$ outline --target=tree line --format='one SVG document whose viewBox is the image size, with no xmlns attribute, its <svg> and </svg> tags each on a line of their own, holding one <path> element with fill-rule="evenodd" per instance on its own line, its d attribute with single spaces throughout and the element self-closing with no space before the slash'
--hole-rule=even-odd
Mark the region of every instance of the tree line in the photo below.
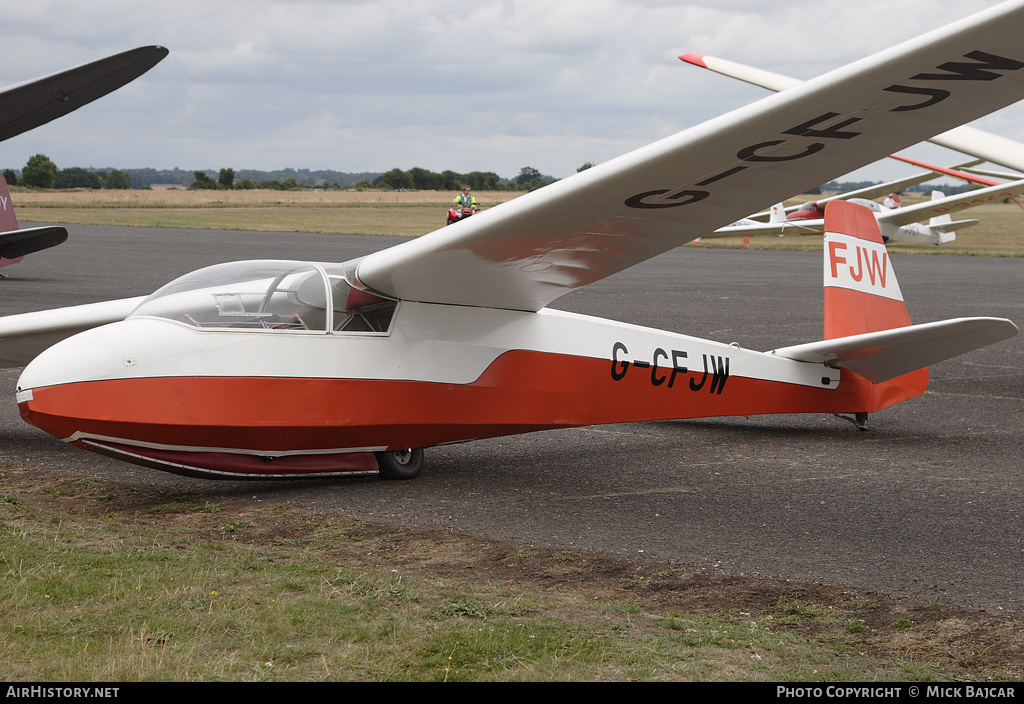
<svg viewBox="0 0 1024 704">
<path fill-rule="evenodd" d="M 382 190 L 425 190 L 458 191 L 466 184 L 472 189 L 482 191 L 509 190 L 533 190 L 556 180 L 531 167 L 522 168 L 519 175 L 512 179 L 503 179 L 493 172 L 473 172 L 462 174 L 449 170 L 438 173 L 417 167 L 405 171 L 399 168 L 371 177 L 365 178 L 348 186 L 361 190 L 377 189 Z M 216 180 L 209 172 L 197 171 L 193 173 L 194 179 L 188 187 L 194 190 L 263 188 L 277 190 L 297 190 L 310 187 L 339 188 L 345 187 L 336 181 L 329 184 L 320 180 L 311 184 L 300 182 L 294 175 L 284 179 L 271 179 L 257 181 L 247 178 L 239 180 L 234 170 L 229 167 L 219 170 Z"/>
<path fill-rule="evenodd" d="M 543 174 L 535 168 L 527 166 L 522 168 L 519 174 L 511 179 L 503 179 L 493 172 L 474 171 L 466 174 L 461 174 L 448 170 L 438 173 L 417 167 L 405 171 L 396 168 L 380 175 L 371 181 L 364 181 L 356 185 L 357 188 L 375 188 L 389 190 L 459 190 L 466 184 L 473 190 L 486 191 L 508 190 L 523 191 L 532 191 L 558 179 Z"/>
<path fill-rule="evenodd" d="M 194 190 L 211 189 L 250 189 L 299 190 L 311 188 L 346 188 L 392 190 L 460 190 L 465 184 L 478 191 L 509 190 L 533 190 L 556 180 L 532 167 L 523 167 L 515 178 L 505 179 L 492 172 L 475 171 L 463 174 L 448 170 L 439 173 L 417 167 L 407 170 L 396 168 L 384 173 L 354 173 L 285 169 L 274 172 L 223 168 L 218 171 L 202 170 L 188 172 L 176 168 L 172 170 L 140 169 L 101 169 L 74 167 L 60 169 L 48 156 L 37 154 L 30 158 L 20 172 L 10 169 L 2 171 L 8 184 L 50 189 L 114 189 L 149 188 L 154 184 L 171 183 Z M 578 170 L 590 167 L 589 162 Z"/>
<path fill-rule="evenodd" d="M 928 193 L 936 189 L 941 190 L 946 196 L 955 195 L 978 188 L 978 186 L 968 183 L 957 185 L 946 184 L 938 186 L 928 183 L 924 183 L 906 187 L 900 190 L 901 193 L 913 192 Z M 814 191 L 808 191 L 809 194 L 820 194 L 824 192 L 833 192 L 844 193 L 877 185 L 882 182 L 869 181 L 847 182 L 830 181 Z"/>
<path fill-rule="evenodd" d="M 19 177 L 12 169 L 3 170 L 3 175 L 8 184 L 50 189 L 67 189 L 76 188 L 99 189 L 131 189 L 133 186 L 131 177 L 127 172 L 116 169 L 108 171 L 98 171 L 75 167 L 60 169 L 45 155 L 37 154 L 29 158 Z"/>
<path fill-rule="evenodd" d="M 517 191 L 531 191 L 558 180 L 531 167 L 523 167 L 515 178 L 505 179 L 492 172 L 475 171 L 463 174 L 448 170 L 439 173 L 417 167 L 406 170 L 395 168 L 383 173 L 355 173 L 285 169 L 273 172 L 224 168 L 218 172 L 198 170 L 194 171 L 143 169 L 99 169 L 75 167 L 59 169 L 53 161 L 43 154 L 35 154 L 19 173 L 11 169 L 2 170 L 8 184 L 50 189 L 117 189 L 148 188 L 155 183 L 171 183 L 192 189 L 247 189 L 300 190 L 312 188 L 338 189 L 345 188 L 391 190 L 429 190 L 456 191 L 467 185 L 478 191 L 512 190 Z M 877 184 L 873 182 L 838 182 L 832 181 L 807 194 L 819 194 L 823 191 L 847 191 Z M 969 183 L 962 186 L 945 185 L 942 189 L 948 196 L 973 188 Z M 930 191 L 934 186 L 925 184 L 908 187 L 904 191 Z M 588 161 L 576 170 L 582 171 L 594 166 Z"/>
</svg>

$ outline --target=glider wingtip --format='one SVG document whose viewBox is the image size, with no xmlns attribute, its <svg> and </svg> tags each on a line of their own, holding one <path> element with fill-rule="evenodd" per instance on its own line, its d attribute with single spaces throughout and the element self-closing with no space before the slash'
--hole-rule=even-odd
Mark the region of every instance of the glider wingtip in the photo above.
<svg viewBox="0 0 1024 704">
<path fill-rule="evenodd" d="M 708 68 L 704 60 L 706 55 L 698 53 L 689 53 L 678 56 L 679 59 L 685 62 L 693 64 L 703 68 Z"/>
<path fill-rule="evenodd" d="M 147 45 L 138 47 L 130 52 L 125 53 L 134 53 L 141 56 L 145 56 L 154 62 L 154 64 L 157 63 L 165 58 L 169 55 L 169 49 L 161 45 Z"/>
</svg>

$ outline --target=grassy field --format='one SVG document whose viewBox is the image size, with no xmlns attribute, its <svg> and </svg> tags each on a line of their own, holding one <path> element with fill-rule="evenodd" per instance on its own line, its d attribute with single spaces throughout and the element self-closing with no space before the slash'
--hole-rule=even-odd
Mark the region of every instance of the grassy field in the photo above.
<svg viewBox="0 0 1024 704">
<path fill-rule="evenodd" d="M 255 190 L 243 191 L 38 191 L 14 188 L 11 193 L 19 219 L 26 222 L 153 227 L 175 227 L 209 229 L 333 233 L 338 234 L 419 236 L 445 225 L 445 211 L 457 193 L 429 192 L 326 191 L 321 193 Z M 978 207 L 965 212 L 958 218 L 977 218 L 981 224 L 961 231 L 955 242 L 940 247 L 895 243 L 889 246 L 895 251 L 974 256 L 1024 256 L 1024 210 L 1011 202 Z M 745 247 L 757 249 L 818 250 L 820 238 L 788 235 L 782 238 L 759 237 L 744 245 L 741 238 L 703 241 L 705 247 Z M 482 207 L 486 209 L 522 194 L 504 191 L 475 193 Z"/>
<path fill-rule="evenodd" d="M 286 503 L 267 505 L 241 496 L 214 504 L 195 493 L 169 494 L 141 485 L 0 466 L 0 680 L 8 682 L 275 681 L 515 681 L 1014 682 L 1024 676 L 1020 655 L 1024 640 L 1021 624 L 974 611 L 908 604 L 871 592 L 695 573 L 657 562 L 491 539 L 319 511 Z"/>
<path fill-rule="evenodd" d="M 445 225 L 447 210 L 457 192 L 360 192 L 350 191 L 300 192 L 257 190 L 221 191 L 33 191 L 14 189 L 12 196 L 19 219 L 27 222 L 152 227 L 171 227 L 234 230 L 300 232 L 365 235 L 419 236 Z M 502 191 L 475 194 L 482 208 L 488 208 L 522 194 Z"/>
</svg>

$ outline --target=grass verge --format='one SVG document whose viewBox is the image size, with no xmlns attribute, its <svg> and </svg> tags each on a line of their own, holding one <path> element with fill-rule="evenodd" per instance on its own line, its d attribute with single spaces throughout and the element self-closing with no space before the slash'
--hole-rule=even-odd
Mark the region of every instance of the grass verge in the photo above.
<svg viewBox="0 0 1024 704">
<path fill-rule="evenodd" d="M 446 211 L 455 196 L 455 192 L 380 192 L 330 191 L 326 192 L 232 191 L 43 191 L 14 188 L 12 197 L 20 219 L 26 222 L 119 226 L 189 228 L 228 230 L 303 232 L 416 237 L 444 226 Z M 956 215 L 957 219 L 976 218 L 981 223 L 961 231 L 954 242 L 939 246 L 890 243 L 891 251 L 964 256 L 1024 256 L 1024 210 L 1014 203 L 997 203 L 977 207 Z M 782 237 L 754 237 L 745 245 L 742 238 L 703 240 L 702 247 L 803 250 L 819 251 L 821 237 L 795 234 Z M 488 192 L 475 194 L 485 209 L 522 195 L 514 192 Z"/>
<path fill-rule="evenodd" d="M 0 469 L 0 566 L 0 679 L 7 681 L 625 681 L 893 681 L 1012 681 L 1021 679 L 1022 624 L 972 611 L 900 604 L 878 595 L 776 581 L 712 576 L 665 564 L 461 535 L 344 515 L 327 517 L 297 506 L 238 499 L 215 505 L 198 494 L 168 495 L 149 488 L 35 470 Z"/>
</svg>

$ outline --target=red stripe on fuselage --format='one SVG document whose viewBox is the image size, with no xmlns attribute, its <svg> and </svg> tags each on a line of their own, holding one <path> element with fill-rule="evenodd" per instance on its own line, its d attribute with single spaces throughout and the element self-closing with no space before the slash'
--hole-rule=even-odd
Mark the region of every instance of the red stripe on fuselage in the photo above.
<svg viewBox="0 0 1024 704">
<path fill-rule="evenodd" d="M 268 453 L 374 447 L 407 448 L 549 429 L 621 422 L 772 413 L 877 411 L 869 382 L 844 371 L 839 390 L 730 376 L 716 379 L 694 371 L 673 374 L 673 368 L 633 366 L 620 380 L 613 379 L 614 364 L 608 360 L 526 351 L 510 351 L 499 357 L 475 383 L 463 384 L 386 380 L 258 377 L 165 377 L 90 381 L 32 389 L 32 398 L 19 404 L 24 420 L 63 440 L 78 434 L 179 448 L 226 448 Z"/>
</svg>

